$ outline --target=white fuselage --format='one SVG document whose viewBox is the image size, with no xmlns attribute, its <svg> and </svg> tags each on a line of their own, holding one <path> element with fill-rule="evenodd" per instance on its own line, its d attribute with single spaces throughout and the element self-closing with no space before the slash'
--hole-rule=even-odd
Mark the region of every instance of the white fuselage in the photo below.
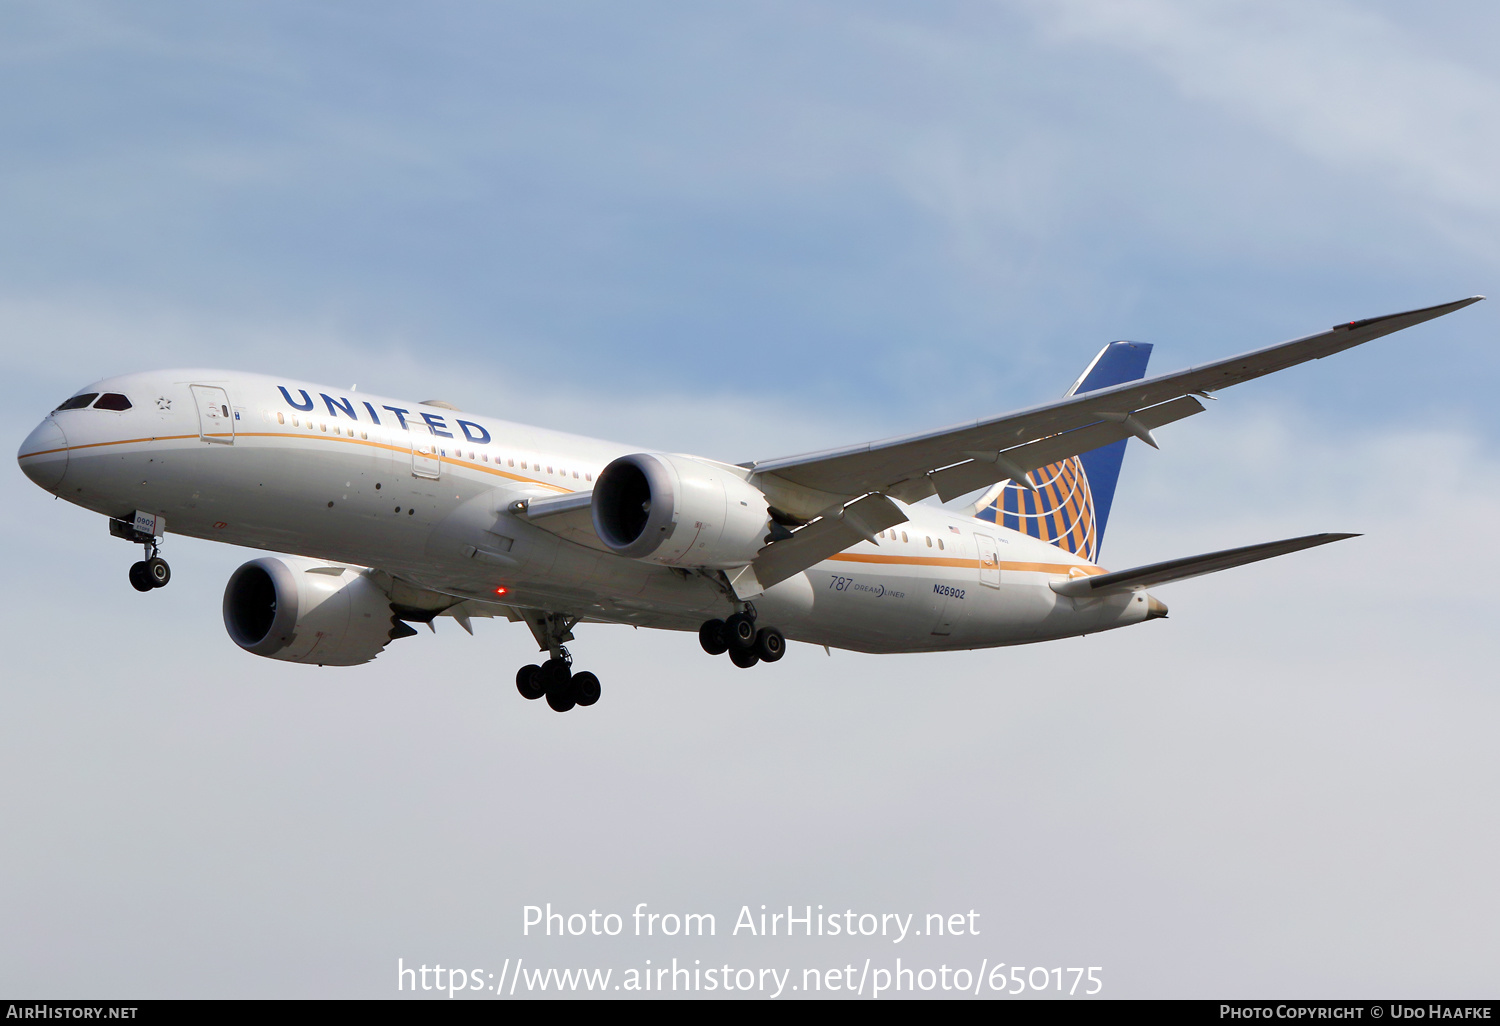
<svg viewBox="0 0 1500 1026">
<path fill-rule="evenodd" d="M 136 509 L 162 516 L 173 533 L 376 568 L 419 587 L 465 599 L 560 612 L 584 619 L 688 631 L 732 611 L 732 600 L 709 574 L 631 559 L 562 538 L 508 511 L 515 500 L 590 490 L 595 477 L 611 460 L 641 449 L 412 402 L 253 374 L 180 369 L 123 376 L 90 385 L 90 391 L 123 393 L 132 404 L 125 412 L 91 409 L 53 412 L 29 437 L 17 456 L 28 476 L 64 499 L 114 518 L 130 518 Z M 875 544 L 863 542 L 767 590 L 754 601 L 761 620 L 777 625 L 789 639 L 867 652 L 904 652 L 992 647 L 1091 633 L 1147 619 L 1147 599 L 1141 591 L 1083 600 L 1059 596 L 1048 583 L 1100 569 L 1065 550 L 979 519 L 920 504 L 902 507 L 910 521 L 884 533 Z"/>
</svg>

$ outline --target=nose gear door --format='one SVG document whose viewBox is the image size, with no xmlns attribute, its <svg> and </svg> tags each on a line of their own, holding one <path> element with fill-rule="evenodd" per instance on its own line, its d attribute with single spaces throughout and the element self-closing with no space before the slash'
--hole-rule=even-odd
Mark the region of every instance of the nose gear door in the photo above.
<svg viewBox="0 0 1500 1026">
<path fill-rule="evenodd" d="M 234 444 L 234 420 L 226 390 L 222 387 L 193 384 L 190 388 L 196 403 L 200 427 L 200 437 L 207 442 L 225 444 Z"/>
</svg>

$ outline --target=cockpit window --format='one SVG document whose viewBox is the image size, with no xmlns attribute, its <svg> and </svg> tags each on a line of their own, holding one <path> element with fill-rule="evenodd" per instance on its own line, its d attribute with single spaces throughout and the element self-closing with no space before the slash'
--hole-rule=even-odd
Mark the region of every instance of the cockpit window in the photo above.
<svg viewBox="0 0 1500 1026">
<path fill-rule="evenodd" d="M 93 407 L 97 409 L 115 411 L 124 411 L 133 407 L 127 396 L 117 393 L 104 393 Z"/>
<path fill-rule="evenodd" d="M 99 394 L 97 393 L 85 393 L 71 398 L 62 403 L 54 412 L 69 410 L 75 410 L 84 408 L 90 405 Z"/>
</svg>

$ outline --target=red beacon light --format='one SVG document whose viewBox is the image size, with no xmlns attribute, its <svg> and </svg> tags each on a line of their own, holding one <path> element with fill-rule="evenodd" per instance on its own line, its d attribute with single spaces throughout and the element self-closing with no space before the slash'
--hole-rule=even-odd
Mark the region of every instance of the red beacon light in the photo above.
<svg viewBox="0 0 1500 1026">
<path fill-rule="evenodd" d="M 494 594 L 501 596 L 508 594 L 509 590 L 507 586 L 499 586 L 494 589 Z"/>
</svg>

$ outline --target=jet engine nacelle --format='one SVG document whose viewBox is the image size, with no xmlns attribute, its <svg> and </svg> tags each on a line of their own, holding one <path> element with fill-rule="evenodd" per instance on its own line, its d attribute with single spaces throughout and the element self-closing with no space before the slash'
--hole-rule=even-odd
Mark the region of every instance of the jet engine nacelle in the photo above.
<svg viewBox="0 0 1500 1026">
<path fill-rule="evenodd" d="M 302 663 L 343 666 L 361 664 L 376 657 L 393 637 L 393 614 L 389 598 L 357 568 L 342 568 L 298 557 L 263 557 L 242 565 L 231 575 L 223 597 L 223 617 L 229 636 L 244 650 L 262 656 Z"/>
<path fill-rule="evenodd" d="M 767 497 L 728 468 L 686 456 L 642 453 L 620 457 L 600 471 L 593 490 L 592 517 L 595 532 L 608 548 L 619 555 L 671 566 L 727 569 L 747 565 L 767 542 L 769 521 Z"/>
</svg>

